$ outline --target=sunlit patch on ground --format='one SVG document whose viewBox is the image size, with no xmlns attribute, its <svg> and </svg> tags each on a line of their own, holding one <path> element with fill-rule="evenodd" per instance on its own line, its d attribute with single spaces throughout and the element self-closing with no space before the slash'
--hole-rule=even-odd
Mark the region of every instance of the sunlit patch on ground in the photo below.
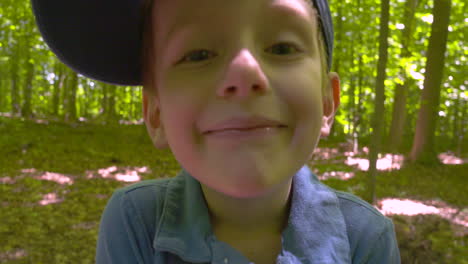
<svg viewBox="0 0 468 264">
<path fill-rule="evenodd" d="M 37 177 L 37 179 L 53 181 L 60 184 L 66 184 L 70 185 L 73 184 L 73 180 L 69 177 L 62 174 L 49 172 L 45 172 L 45 173 Z"/>
<path fill-rule="evenodd" d="M 124 167 L 110 166 L 110 167 L 99 169 L 96 171 L 86 171 L 86 175 L 87 179 L 96 178 L 107 178 L 114 179 L 118 181 L 127 182 L 136 182 L 141 180 L 140 174 L 152 173 L 148 167 Z M 70 185 L 74 183 L 73 179 L 74 176 L 51 172 L 38 172 L 36 169 L 33 168 L 29 169 L 25 169 L 21 170 L 22 173 L 39 180 L 44 180 L 53 181 L 59 184 L 64 185 Z M 14 179 L 7 177 L 0 178 L 0 183 L 4 183 L 15 184 L 15 179 L 19 179 L 25 176 L 19 176 Z"/>
<path fill-rule="evenodd" d="M 368 147 L 363 147 L 361 152 L 357 151 L 359 152 L 349 151 L 345 151 L 344 154 L 346 156 L 354 156 L 360 154 L 368 155 L 369 154 L 369 150 Z"/>
<path fill-rule="evenodd" d="M 35 119 L 34 122 L 38 124 L 49 124 L 49 121 L 48 120 L 40 119 Z"/>
<path fill-rule="evenodd" d="M 63 174 L 51 172 L 39 172 L 35 169 L 34 168 L 30 168 L 28 169 L 23 169 L 20 171 L 24 174 L 29 174 L 28 176 L 35 178 L 33 179 L 52 181 L 62 185 L 66 185 L 64 184 L 70 185 L 74 182 L 71 176 L 68 176 Z"/>
<path fill-rule="evenodd" d="M 141 180 L 140 174 L 145 173 L 151 173 L 150 169 L 147 167 L 122 167 L 120 168 L 116 166 L 111 166 L 106 168 L 98 169 L 98 171 L 87 171 L 86 174 L 88 179 L 95 178 L 109 178 L 125 182 L 136 182 Z"/>
<path fill-rule="evenodd" d="M 314 151 L 313 160 L 320 160 L 327 161 L 332 163 L 336 163 L 336 161 L 333 162 L 329 161 L 341 156 L 346 156 L 344 163 L 350 166 L 355 166 L 359 169 L 363 171 L 368 171 L 369 165 L 369 160 L 365 158 L 355 157 L 358 156 L 366 156 L 370 153 L 368 147 L 363 147 L 359 152 L 347 151 L 347 147 L 342 147 L 344 152 L 337 148 L 321 148 L 317 147 Z M 404 161 L 404 155 L 390 154 L 388 153 L 383 155 L 379 155 L 380 157 L 377 162 L 377 169 L 382 171 L 395 170 L 401 169 L 403 165 Z M 454 153 L 449 151 L 449 152 L 440 153 L 438 156 L 439 160 L 444 164 L 464 164 L 468 163 L 468 159 L 463 159 L 454 155 Z"/>
<path fill-rule="evenodd" d="M 7 117 L 11 117 L 9 118 L 13 117 L 17 117 L 19 116 L 18 114 L 16 115 L 12 114 L 14 113 L 6 112 L 0 112 L 0 116 Z"/>
<path fill-rule="evenodd" d="M 385 154 L 385 156 L 377 160 L 377 165 L 376 163 L 377 170 L 385 171 L 399 169 L 403 166 L 404 158 L 404 156 L 402 155 Z M 369 167 L 369 160 L 364 158 L 355 158 L 351 156 L 348 156 L 346 160 L 344 161 L 346 165 L 353 166 L 357 166 L 360 170 L 364 171 L 368 171 Z"/>
<path fill-rule="evenodd" d="M 336 149 L 338 148 L 322 148 L 316 147 L 318 148 L 315 148 L 313 156 L 315 160 L 328 160 L 336 157 L 342 154 Z"/>
<path fill-rule="evenodd" d="M 450 152 L 446 152 L 438 155 L 439 160 L 444 164 L 463 164 L 468 163 L 468 159 L 462 159 L 458 157 L 456 157 L 454 153 Z"/>
<path fill-rule="evenodd" d="M 0 116 L 11 118 L 19 118 L 19 119 L 23 120 L 26 119 L 19 114 L 15 114 L 8 112 L 0 112 Z M 48 120 L 35 118 L 33 119 L 28 119 L 36 123 L 41 124 L 47 124 L 49 123 Z"/>
<path fill-rule="evenodd" d="M 59 203 L 63 201 L 64 199 L 58 197 L 56 193 L 50 193 L 43 195 L 42 201 L 39 201 L 39 204 L 42 205 L 46 205 L 50 204 Z"/>
<path fill-rule="evenodd" d="M 119 120 L 119 124 L 130 125 L 140 125 L 144 123 L 144 119 L 139 119 L 141 120 L 133 121 L 123 120 Z"/>
<path fill-rule="evenodd" d="M 369 152 L 368 147 L 364 147 L 358 152 L 350 151 L 346 151 L 350 149 L 343 146 L 343 153 L 337 148 L 315 148 L 313 157 L 314 161 L 324 161 L 328 163 L 342 163 L 346 165 L 354 167 L 362 171 L 368 171 L 369 167 L 369 160 L 366 158 L 362 158 L 362 156 L 367 156 Z M 376 165 L 378 170 L 382 171 L 397 170 L 403 166 L 404 156 L 402 155 L 385 154 L 383 157 L 379 158 Z M 336 178 L 342 180 L 349 180 L 355 176 L 355 172 L 343 171 L 329 171 L 322 173 L 315 171 L 314 172 L 320 180 L 324 180 L 332 178 Z"/>
<path fill-rule="evenodd" d="M 18 250 L 4 252 L 0 252 L 0 263 L 4 261 L 13 260 L 23 258 L 27 256 L 27 252 L 25 250 L 21 249 L 16 249 Z"/>
<path fill-rule="evenodd" d="M 455 208 L 451 207 L 443 202 L 434 200 L 430 201 L 420 201 L 405 199 L 388 198 L 378 201 L 378 205 L 376 208 L 385 215 L 406 215 L 411 216 L 423 214 L 432 214 L 437 215 L 443 218 L 449 220 L 453 224 L 460 225 L 468 228 L 468 209 L 459 210 Z"/>
<path fill-rule="evenodd" d="M 316 173 L 319 180 L 326 180 L 330 178 L 336 178 L 342 180 L 347 180 L 352 178 L 356 175 L 355 174 L 354 172 L 334 171 L 330 171 L 332 172 L 325 172 L 321 174 L 318 174 Z"/>
<path fill-rule="evenodd" d="M 15 183 L 14 179 L 13 179 L 10 177 L 0 177 L 0 183 L 3 184 L 11 184 Z"/>
<path fill-rule="evenodd" d="M 349 146 L 351 145 L 344 143 L 340 143 L 338 148 L 319 147 L 315 147 L 313 154 L 313 159 L 316 160 L 321 160 L 328 161 L 332 159 L 339 158 L 344 158 L 344 156 L 366 155 L 368 154 L 368 149 L 367 147 L 363 147 L 362 149 L 355 152 L 352 151 L 352 146 Z"/>
</svg>

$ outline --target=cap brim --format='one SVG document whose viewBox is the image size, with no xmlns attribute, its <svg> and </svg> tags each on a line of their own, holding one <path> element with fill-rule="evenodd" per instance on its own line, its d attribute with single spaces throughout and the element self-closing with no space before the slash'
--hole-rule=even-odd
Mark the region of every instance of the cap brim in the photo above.
<svg viewBox="0 0 468 264">
<path fill-rule="evenodd" d="M 112 84 L 130 86 L 142 85 L 141 68 L 141 57 L 142 41 L 141 37 L 142 15 L 141 10 L 142 0 L 83 0 L 75 1 L 53 0 L 32 0 L 32 6 L 38 27 L 46 43 L 62 62 L 77 72 L 87 77 L 100 81 Z"/>
</svg>

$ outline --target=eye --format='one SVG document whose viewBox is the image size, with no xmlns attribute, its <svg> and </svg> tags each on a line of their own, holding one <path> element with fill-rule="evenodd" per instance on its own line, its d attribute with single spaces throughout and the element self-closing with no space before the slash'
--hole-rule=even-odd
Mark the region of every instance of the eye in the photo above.
<svg viewBox="0 0 468 264">
<path fill-rule="evenodd" d="M 207 58 L 210 54 L 215 54 L 207 50 L 195 50 L 190 52 L 182 58 L 180 62 L 198 62 L 203 61 L 203 58 Z"/>
<path fill-rule="evenodd" d="M 188 53 L 180 60 L 180 63 L 188 62 L 189 63 L 193 63 L 200 62 L 207 59 L 207 58 L 215 56 L 216 54 L 205 49 L 202 49 L 198 50 L 194 50 Z M 302 50 L 300 49 L 295 45 L 291 43 L 287 42 L 280 42 L 268 49 L 266 50 L 271 50 L 273 51 L 291 53 L 289 52 L 293 49 L 297 51 L 295 52 L 302 52 Z M 279 47 L 280 48 L 275 48 L 275 47 Z"/>
<path fill-rule="evenodd" d="M 279 52 L 284 52 L 288 53 L 288 51 L 291 51 L 291 48 L 295 49 L 296 51 L 301 52 L 302 50 L 300 49 L 295 45 L 291 43 L 287 42 L 280 42 L 279 45 L 274 45 L 270 48 L 266 50 L 271 50 L 275 51 L 275 50 Z M 278 48 L 274 49 L 276 48 L 274 47 L 280 47 Z"/>
</svg>

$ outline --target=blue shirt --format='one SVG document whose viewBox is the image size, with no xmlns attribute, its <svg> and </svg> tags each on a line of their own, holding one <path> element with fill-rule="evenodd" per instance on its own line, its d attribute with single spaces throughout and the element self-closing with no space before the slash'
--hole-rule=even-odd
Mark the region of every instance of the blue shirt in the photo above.
<svg viewBox="0 0 468 264">
<path fill-rule="evenodd" d="M 147 180 L 116 190 L 108 202 L 102 216 L 97 243 L 96 264 L 141 264 L 184 263 L 249 264 L 249 260 L 231 246 L 217 239 L 211 228 L 209 214 L 199 182 L 183 169 L 175 178 Z M 354 195 L 334 190 L 321 183 L 308 167 L 304 166 L 293 177 L 291 208 L 287 226 L 282 233 L 282 250 L 277 259 L 277 264 L 330 264 L 353 263 L 400 264 L 400 256 L 392 221 L 384 216 L 372 206 Z"/>
</svg>

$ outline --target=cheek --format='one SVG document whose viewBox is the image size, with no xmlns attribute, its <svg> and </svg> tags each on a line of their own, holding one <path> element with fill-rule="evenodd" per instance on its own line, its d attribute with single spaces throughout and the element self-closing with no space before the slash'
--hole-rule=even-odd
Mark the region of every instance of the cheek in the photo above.
<svg viewBox="0 0 468 264">
<path fill-rule="evenodd" d="M 190 133 L 194 130 L 196 123 L 197 106 L 193 104 L 193 101 L 189 101 L 185 98 L 178 96 L 180 97 L 168 97 L 164 98 L 164 102 L 162 105 L 162 119 L 166 137 L 170 143 L 175 143 L 186 140 L 188 133 Z"/>
<path fill-rule="evenodd" d="M 288 78 L 284 78 L 276 87 L 280 87 L 278 94 L 282 101 L 286 103 L 293 118 L 294 122 L 293 127 L 292 150 L 298 159 L 302 159 L 308 157 L 317 144 L 320 133 L 322 121 L 322 115 L 323 109 L 321 95 L 322 84 L 319 71 L 312 71 L 312 74 L 305 74 L 304 69 L 295 71 L 298 73 L 292 73 Z M 294 79 L 294 82 L 289 81 Z"/>
<path fill-rule="evenodd" d="M 198 145 L 200 144 L 201 136 L 196 126 L 203 104 L 199 101 L 194 100 L 194 98 L 189 98 L 188 96 L 164 93 L 162 93 L 161 96 L 162 111 L 161 116 L 167 141 L 175 157 L 180 163 L 185 165 L 188 162 L 195 162 Z"/>
<path fill-rule="evenodd" d="M 321 94 L 322 87 L 322 82 L 319 74 L 309 74 L 305 74 L 306 71 L 298 69 L 295 74 L 287 75 L 289 77 L 280 80 L 274 85 L 281 88 L 277 91 L 280 98 L 289 106 L 291 113 L 295 115 L 295 120 L 299 122 L 308 119 L 320 117 L 320 122 L 323 110 Z M 295 80 L 292 83 L 291 80 Z"/>
</svg>

